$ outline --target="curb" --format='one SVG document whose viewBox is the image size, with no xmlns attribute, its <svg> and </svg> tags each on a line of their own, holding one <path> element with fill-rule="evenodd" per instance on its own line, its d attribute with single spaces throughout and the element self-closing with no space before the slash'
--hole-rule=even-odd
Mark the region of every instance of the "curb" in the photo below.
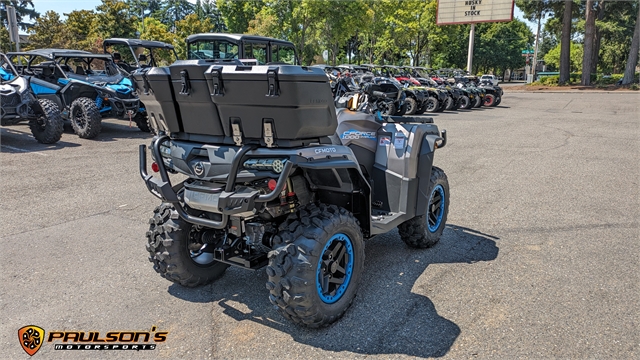
<svg viewBox="0 0 640 360">
<path fill-rule="evenodd" d="M 558 91 L 550 90 L 509 90 L 508 93 L 614 93 L 612 94 L 618 93 L 622 93 L 627 94 L 631 93 L 640 94 L 640 90 L 618 90 L 614 91 L 598 90 L 556 90 Z M 507 91 L 504 92 L 507 93 Z"/>
</svg>

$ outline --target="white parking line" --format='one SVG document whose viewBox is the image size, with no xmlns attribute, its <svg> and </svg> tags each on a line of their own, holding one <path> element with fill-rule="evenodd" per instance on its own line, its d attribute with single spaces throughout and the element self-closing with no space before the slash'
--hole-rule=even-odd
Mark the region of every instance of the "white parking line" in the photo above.
<svg viewBox="0 0 640 360">
<path fill-rule="evenodd" d="M 11 150 L 28 153 L 35 154 L 42 156 L 50 156 L 46 154 L 36 151 L 32 151 L 24 149 L 18 148 L 11 146 L 5 145 L 1 145 L 2 148 L 5 148 Z"/>
</svg>

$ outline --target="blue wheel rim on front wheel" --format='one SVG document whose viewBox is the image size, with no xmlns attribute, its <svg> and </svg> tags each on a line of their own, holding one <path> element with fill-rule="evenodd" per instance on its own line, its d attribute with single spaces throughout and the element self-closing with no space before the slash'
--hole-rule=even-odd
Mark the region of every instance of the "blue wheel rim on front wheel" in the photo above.
<svg viewBox="0 0 640 360">
<path fill-rule="evenodd" d="M 446 195 L 443 186 L 439 184 L 434 187 L 430 196 L 427 217 L 428 215 L 428 228 L 429 232 L 433 233 L 437 231 L 441 224 L 443 219 L 445 203 L 445 197 Z"/>
<path fill-rule="evenodd" d="M 352 241 L 346 234 L 339 233 L 332 236 L 323 248 L 317 267 L 316 286 L 319 297 L 325 303 L 332 304 L 340 300 L 346 291 L 349 285 L 353 271 L 354 263 L 354 253 Z"/>
</svg>

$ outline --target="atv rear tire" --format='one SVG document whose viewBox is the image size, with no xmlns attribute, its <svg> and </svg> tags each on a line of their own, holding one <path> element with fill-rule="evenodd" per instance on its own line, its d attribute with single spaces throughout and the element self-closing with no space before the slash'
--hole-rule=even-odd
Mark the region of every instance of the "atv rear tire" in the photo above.
<svg viewBox="0 0 640 360">
<path fill-rule="evenodd" d="M 449 188 L 447 176 L 441 168 L 433 167 L 431 173 L 429 191 L 429 204 L 427 210 L 427 214 L 417 216 L 399 225 L 398 229 L 401 239 L 409 246 L 415 248 L 428 248 L 434 246 L 439 240 L 445 228 L 449 206 Z"/>
<path fill-rule="evenodd" d="M 486 94 L 484 98 L 484 106 L 486 106 L 491 107 L 496 105 L 496 97 L 492 94 Z"/>
<path fill-rule="evenodd" d="M 266 270 L 268 277 L 267 287 L 270 291 L 269 299 L 285 318 L 302 325 L 315 328 L 328 325 L 341 318 L 354 299 L 364 266 L 364 243 L 359 224 L 355 217 L 345 209 L 334 205 L 310 204 L 298 212 L 290 215 L 284 223 L 280 225 L 278 234 L 274 238 L 274 243 L 279 244 L 269 255 L 269 264 Z"/>
<path fill-rule="evenodd" d="M 44 99 L 40 99 L 38 102 L 41 109 L 40 113 L 36 114 L 36 119 L 29 120 L 29 126 L 34 137 L 39 142 L 45 144 L 53 144 L 60 140 L 64 129 L 64 122 L 58 107 L 54 102 Z"/>
<path fill-rule="evenodd" d="M 425 111 L 428 112 L 433 113 L 438 111 L 439 105 L 438 100 L 434 97 L 430 96 L 426 101 L 424 107 L 425 105 Z"/>
<path fill-rule="evenodd" d="M 147 239 L 147 250 L 149 254 L 149 260 L 153 263 L 155 271 L 168 280 L 186 287 L 195 287 L 210 283 L 222 276 L 229 265 L 213 260 L 197 263 L 190 250 L 189 245 L 199 242 L 202 235 L 194 226 L 180 218 L 172 204 L 163 203 L 154 210 L 154 216 L 149 220 L 150 228 L 146 235 Z M 203 253 L 202 256 L 208 253 Z"/>
<path fill-rule="evenodd" d="M 81 97 L 72 102 L 69 112 L 70 119 L 72 127 L 75 133 L 81 138 L 89 139 L 94 138 L 101 132 L 101 115 L 94 101 L 85 97 Z"/>
<path fill-rule="evenodd" d="M 390 116 L 395 114 L 397 110 L 395 105 L 396 104 L 392 102 L 382 101 L 378 103 L 378 108 L 383 116 Z"/>
<path fill-rule="evenodd" d="M 416 114 L 416 112 L 418 109 L 417 101 L 414 98 L 408 97 L 405 100 L 406 110 L 405 114 L 407 115 L 411 115 Z"/>
<path fill-rule="evenodd" d="M 462 95 L 459 100 L 459 108 L 462 109 L 469 109 L 470 107 L 471 101 L 469 97 L 465 95 Z"/>
</svg>

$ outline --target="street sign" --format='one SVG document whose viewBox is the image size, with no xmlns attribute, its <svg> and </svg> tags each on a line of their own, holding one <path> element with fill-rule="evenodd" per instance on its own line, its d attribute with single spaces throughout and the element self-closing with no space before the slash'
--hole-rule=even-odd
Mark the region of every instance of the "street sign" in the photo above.
<svg viewBox="0 0 640 360">
<path fill-rule="evenodd" d="M 522 54 L 524 55 L 525 54 L 534 54 L 534 50 L 530 49 L 525 49 L 527 50 L 522 50 Z"/>
</svg>

